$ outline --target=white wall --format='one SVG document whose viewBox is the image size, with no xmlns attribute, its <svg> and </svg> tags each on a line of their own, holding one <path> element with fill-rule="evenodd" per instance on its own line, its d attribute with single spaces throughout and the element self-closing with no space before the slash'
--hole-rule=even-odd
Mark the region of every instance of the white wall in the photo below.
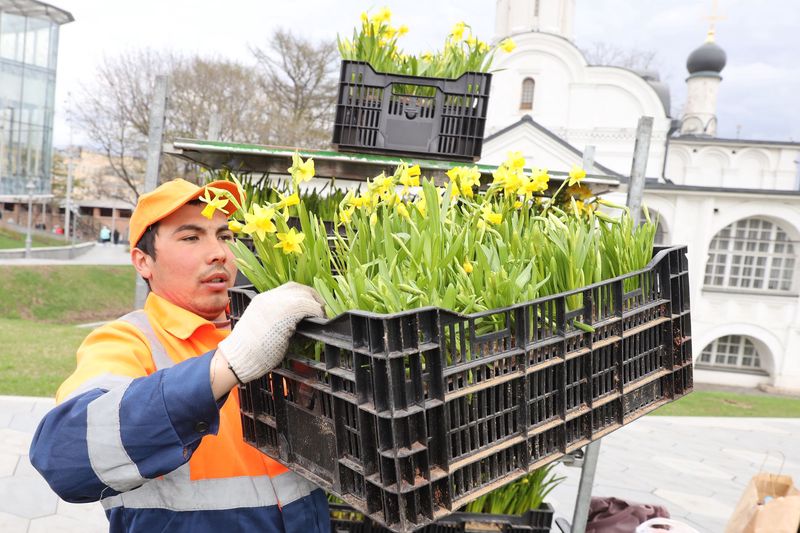
<svg viewBox="0 0 800 533">
<path fill-rule="evenodd" d="M 672 139 L 670 143 L 665 176 L 677 184 L 732 188 L 787 190 L 798 190 L 796 160 L 800 158 L 800 147 L 781 145 L 759 145 L 733 142 L 729 143 L 701 143 Z"/>
<path fill-rule="evenodd" d="M 499 70 L 493 74 L 492 89 L 487 119 L 487 134 L 491 134 L 518 121 L 525 113 L 582 151 L 587 144 L 596 146 L 596 161 L 625 175 L 630 172 L 636 129 L 640 116 L 654 116 L 654 126 L 648 165 L 648 175 L 660 175 L 663 164 L 665 139 L 670 123 L 662 104 L 653 88 L 639 76 L 629 70 L 615 67 L 588 66 L 580 51 L 567 39 L 551 34 L 530 32 L 513 36 L 518 48 L 513 53 L 497 55 L 493 68 Z M 532 110 L 519 110 L 522 82 L 527 76 L 536 80 Z"/>
<path fill-rule="evenodd" d="M 792 291 L 788 294 L 777 294 L 764 291 L 750 292 L 705 288 L 703 284 L 709 245 L 716 234 L 725 227 L 741 219 L 753 217 L 766 218 L 786 231 L 791 241 L 800 241 L 800 203 L 796 198 L 783 199 L 775 197 L 760 198 L 746 195 L 667 192 L 646 190 L 644 199 L 647 205 L 660 213 L 670 231 L 669 239 L 671 244 L 687 244 L 690 275 L 690 293 L 692 313 L 693 354 L 696 359 L 705 347 L 716 338 L 728 335 L 745 335 L 753 341 L 760 355 L 763 367 L 770 375 L 766 377 L 723 371 L 697 371 L 696 380 L 716 383 L 737 384 L 766 382 L 779 387 L 800 389 L 800 268 L 795 274 Z M 795 252 L 800 255 L 800 246 L 795 245 Z"/>
</svg>

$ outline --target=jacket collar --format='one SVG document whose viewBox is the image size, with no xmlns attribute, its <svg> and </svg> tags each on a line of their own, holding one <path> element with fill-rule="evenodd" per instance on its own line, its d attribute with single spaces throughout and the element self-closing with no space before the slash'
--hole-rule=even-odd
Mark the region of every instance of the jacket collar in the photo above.
<svg viewBox="0 0 800 533">
<path fill-rule="evenodd" d="M 147 297 L 144 307 L 145 311 L 156 319 L 159 324 L 170 334 L 180 339 L 185 340 L 192 336 L 201 326 L 208 325 L 215 329 L 214 323 L 170 302 L 154 293 L 150 292 Z"/>
</svg>

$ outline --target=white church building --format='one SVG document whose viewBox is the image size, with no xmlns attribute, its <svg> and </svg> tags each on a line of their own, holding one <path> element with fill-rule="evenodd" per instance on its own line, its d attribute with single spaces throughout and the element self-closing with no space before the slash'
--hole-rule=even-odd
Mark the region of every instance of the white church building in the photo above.
<svg viewBox="0 0 800 533">
<path fill-rule="evenodd" d="M 482 163 L 500 163 L 509 150 L 521 150 L 531 165 L 562 171 L 582 162 L 584 147 L 595 146 L 593 174 L 617 175 L 623 182 L 630 171 L 637 123 L 641 116 L 654 117 L 644 202 L 661 220 L 660 244 L 688 244 L 691 277 L 692 329 L 696 381 L 752 387 L 763 385 L 800 391 L 800 283 L 794 245 L 800 240 L 800 184 L 797 179 L 800 143 L 716 138 L 716 101 L 727 54 L 714 41 L 713 33 L 687 58 L 687 99 L 682 117 L 671 117 L 669 88 L 654 73 L 609 66 L 590 65 L 572 40 L 575 0 L 497 0 L 496 38 L 512 37 L 517 47 L 512 53 L 496 57 Z"/>
</svg>

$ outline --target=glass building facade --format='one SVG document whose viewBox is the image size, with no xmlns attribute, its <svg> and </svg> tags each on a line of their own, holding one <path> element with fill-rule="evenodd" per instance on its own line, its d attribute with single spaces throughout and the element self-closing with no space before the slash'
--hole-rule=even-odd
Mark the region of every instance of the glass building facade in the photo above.
<svg viewBox="0 0 800 533">
<path fill-rule="evenodd" d="M 72 14 L 41 2 L 30 0 L 0 0 L 0 196 L 33 194 L 42 195 L 51 193 L 51 165 L 56 72 L 59 26 L 73 20 Z"/>
</svg>

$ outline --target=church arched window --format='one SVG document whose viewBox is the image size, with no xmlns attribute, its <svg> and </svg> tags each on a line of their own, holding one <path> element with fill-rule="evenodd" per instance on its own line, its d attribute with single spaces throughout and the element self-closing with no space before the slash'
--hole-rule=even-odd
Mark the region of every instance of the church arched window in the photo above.
<svg viewBox="0 0 800 533">
<path fill-rule="evenodd" d="M 755 345 L 748 337 L 740 335 L 728 335 L 716 339 L 706 346 L 701 353 L 697 362 L 698 366 L 704 366 L 742 370 L 763 370 L 761 357 Z"/>
<path fill-rule="evenodd" d="M 796 259 L 793 243 L 789 239 L 785 231 L 777 225 L 767 220 L 755 217 L 740 220 L 723 228 L 713 239 L 710 246 L 704 282 L 706 286 L 774 291 L 791 291 Z"/>
<path fill-rule="evenodd" d="M 520 108 L 522 110 L 531 110 L 532 108 L 534 94 L 535 82 L 533 78 L 528 77 L 523 80 L 522 85 Z"/>
</svg>

